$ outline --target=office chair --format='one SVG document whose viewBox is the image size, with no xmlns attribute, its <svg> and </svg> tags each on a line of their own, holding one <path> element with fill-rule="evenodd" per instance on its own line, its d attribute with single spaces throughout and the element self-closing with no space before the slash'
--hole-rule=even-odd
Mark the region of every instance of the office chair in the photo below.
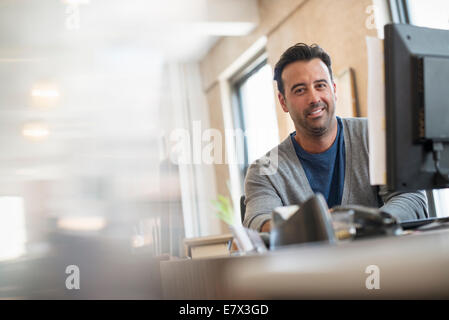
<svg viewBox="0 0 449 320">
<path fill-rule="evenodd" d="M 246 208 L 245 201 L 245 195 L 242 195 L 240 199 L 240 203 L 241 217 L 241 222 L 243 223 L 245 215 Z"/>
</svg>

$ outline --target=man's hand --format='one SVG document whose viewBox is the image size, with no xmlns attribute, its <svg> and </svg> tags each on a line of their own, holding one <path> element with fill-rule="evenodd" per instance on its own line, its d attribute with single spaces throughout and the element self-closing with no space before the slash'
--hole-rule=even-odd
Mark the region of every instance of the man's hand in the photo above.
<svg viewBox="0 0 449 320">
<path fill-rule="evenodd" d="M 271 222 L 271 220 L 266 220 L 268 221 L 264 222 L 261 228 L 261 232 L 270 232 L 272 227 Z"/>
</svg>

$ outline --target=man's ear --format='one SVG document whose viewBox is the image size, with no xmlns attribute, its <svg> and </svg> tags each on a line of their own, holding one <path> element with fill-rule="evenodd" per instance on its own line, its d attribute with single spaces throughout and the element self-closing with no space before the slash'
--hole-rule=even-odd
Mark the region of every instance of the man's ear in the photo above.
<svg viewBox="0 0 449 320">
<path fill-rule="evenodd" d="M 335 100 L 337 100 L 336 85 L 337 84 L 333 81 L 332 81 L 334 93 Z"/>
<path fill-rule="evenodd" d="M 288 113 L 289 112 L 287 107 L 286 104 L 285 98 L 283 94 L 280 92 L 278 92 L 278 98 L 282 108 L 284 112 Z"/>
</svg>

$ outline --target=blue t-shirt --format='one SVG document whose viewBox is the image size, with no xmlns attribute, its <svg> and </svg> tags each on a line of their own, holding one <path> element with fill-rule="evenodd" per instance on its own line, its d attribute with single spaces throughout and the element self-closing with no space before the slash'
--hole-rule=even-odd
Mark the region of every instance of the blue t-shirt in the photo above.
<svg viewBox="0 0 449 320">
<path fill-rule="evenodd" d="M 296 131 L 290 135 L 297 155 L 303 167 L 311 187 L 314 193 L 321 192 L 326 200 L 329 208 L 341 204 L 344 183 L 345 169 L 345 151 L 344 136 L 342 132 L 342 122 L 340 118 L 336 116 L 338 125 L 337 134 L 335 141 L 329 149 L 322 153 L 316 154 L 312 154 L 305 151 L 298 143 L 295 139 Z"/>
</svg>

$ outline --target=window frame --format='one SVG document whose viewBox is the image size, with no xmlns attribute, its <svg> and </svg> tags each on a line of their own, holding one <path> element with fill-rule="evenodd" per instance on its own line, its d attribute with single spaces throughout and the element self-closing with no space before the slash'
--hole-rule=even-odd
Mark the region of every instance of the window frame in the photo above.
<svg viewBox="0 0 449 320">
<path fill-rule="evenodd" d="M 391 12 L 392 21 L 395 23 L 411 24 L 410 17 L 409 3 L 408 0 L 389 0 L 390 14 Z"/>
<path fill-rule="evenodd" d="M 268 64 L 268 56 L 266 50 L 264 49 L 259 51 L 251 61 L 246 64 L 231 77 L 229 81 L 231 89 L 232 109 L 232 113 L 234 129 L 240 129 L 245 133 L 246 131 L 244 111 L 244 108 L 242 100 L 241 89 L 242 85 L 252 76 L 256 73 L 263 67 Z M 243 163 L 239 163 L 240 181 L 243 191 L 244 189 L 244 179 L 250 164 L 249 162 L 248 147 L 248 140 L 246 134 L 244 134 L 242 142 L 237 142 L 237 158 L 240 160 L 243 155 Z"/>
</svg>

